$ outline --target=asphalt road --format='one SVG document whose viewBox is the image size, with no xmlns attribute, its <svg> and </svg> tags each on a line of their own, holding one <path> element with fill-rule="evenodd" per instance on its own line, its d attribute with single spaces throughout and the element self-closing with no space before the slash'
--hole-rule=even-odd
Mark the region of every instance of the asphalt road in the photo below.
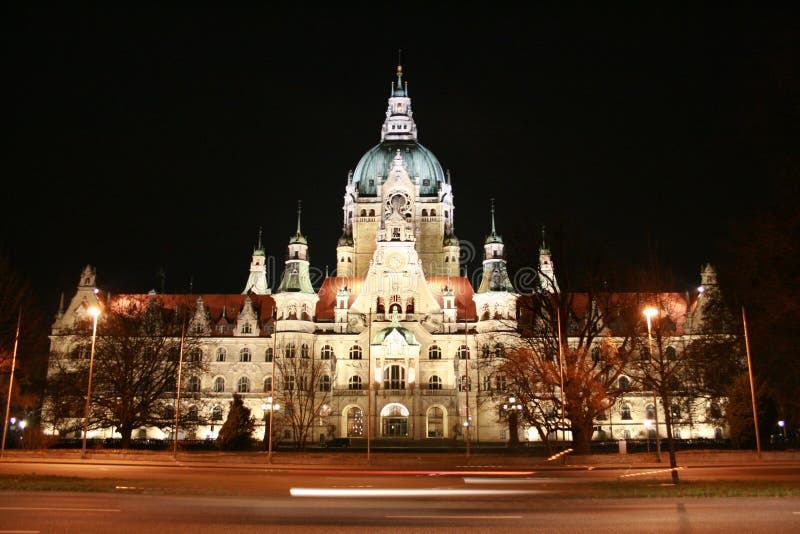
<svg viewBox="0 0 800 534">
<path fill-rule="evenodd" d="M 346 465 L 310 466 L 280 466 L 248 463 L 91 460 L 42 460 L 28 459 L 0 462 L 0 475 L 30 474 L 114 480 L 117 486 L 99 493 L 5 491 L 0 494 L 0 532 L 64 532 L 68 533 L 127 532 L 276 532 L 596 532 L 800 532 L 800 498 L 712 498 L 592 499 L 580 498 L 580 483 L 643 478 L 657 484 L 670 480 L 664 465 L 616 466 L 571 465 L 559 466 L 465 468 L 425 466 L 418 469 Z M 800 485 L 800 462 L 761 463 L 731 465 L 690 465 L 679 471 L 682 480 L 718 480 L 733 479 L 797 481 Z"/>
<path fill-rule="evenodd" d="M 5 492 L 0 507 L 0 532 L 130 533 L 273 532 L 549 532 L 580 533 L 629 532 L 707 532 L 711 533 L 750 532 L 787 533 L 800 531 L 800 499 L 741 498 L 723 499 L 669 499 L 537 500 L 536 495 L 468 497 L 396 497 L 366 496 L 333 498 L 277 496 L 273 497 L 239 497 L 27 492 Z"/>
</svg>

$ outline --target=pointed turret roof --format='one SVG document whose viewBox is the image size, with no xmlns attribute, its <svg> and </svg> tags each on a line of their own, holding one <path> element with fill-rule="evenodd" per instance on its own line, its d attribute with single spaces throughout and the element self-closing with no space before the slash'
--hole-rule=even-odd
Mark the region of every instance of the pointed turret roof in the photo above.
<svg viewBox="0 0 800 534">
<path fill-rule="evenodd" d="M 494 198 L 490 198 L 491 224 L 491 232 L 487 237 L 485 243 L 503 243 L 502 237 L 496 233 L 495 220 L 495 215 Z"/>
<path fill-rule="evenodd" d="M 306 238 L 302 235 L 301 230 L 301 221 L 302 205 L 302 201 L 298 199 L 297 220 L 297 225 L 296 232 L 290 239 L 290 244 L 295 243 L 307 244 Z"/>
</svg>

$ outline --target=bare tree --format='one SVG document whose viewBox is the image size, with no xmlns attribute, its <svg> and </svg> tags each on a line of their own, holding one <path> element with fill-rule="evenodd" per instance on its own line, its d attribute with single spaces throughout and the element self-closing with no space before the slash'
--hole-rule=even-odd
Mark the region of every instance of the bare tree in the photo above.
<svg viewBox="0 0 800 534">
<path fill-rule="evenodd" d="M 133 430 L 142 427 L 157 427 L 167 430 L 173 429 L 176 391 L 181 351 L 181 337 L 185 320 L 184 310 L 164 309 L 155 298 L 143 307 L 134 306 L 124 309 L 108 309 L 102 315 L 97 330 L 94 359 L 89 421 L 89 428 L 112 428 L 120 434 L 123 448 L 129 447 Z M 63 344 L 64 351 L 52 355 L 50 377 L 48 382 L 49 416 L 54 426 L 68 432 L 81 427 L 90 360 L 91 324 L 78 323 Z M 198 425 L 199 374 L 206 369 L 195 338 L 184 338 L 181 386 L 181 399 L 190 401 L 182 404 L 180 421 L 185 429 Z"/>
<path fill-rule="evenodd" d="M 632 300 L 630 295 L 599 292 L 582 293 L 535 295 L 522 301 L 523 306 L 516 343 L 505 350 L 503 356 L 492 368 L 506 388 L 497 388 L 497 393 L 516 397 L 523 408 L 520 414 L 524 422 L 536 428 L 549 448 L 548 436 L 558 431 L 570 430 L 575 451 L 580 454 L 589 453 L 595 420 L 602 418 L 624 392 L 615 387 L 633 353 L 632 340 L 627 333 Z"/>
<path fill-rule="evenodd" d="M 278 376 L 275 383 L 276 400 L 284 405 L 282 422 L 291 427 L 296 448 L 305 449 L 315 422 L 326 415 L 325 410 L 329 403 L 332 380 L 330 361 L 316 359 L 306 348 L 297 354 L 294 349 L 284 349 L 282 356 L 275 360 Z"/>
</svg>

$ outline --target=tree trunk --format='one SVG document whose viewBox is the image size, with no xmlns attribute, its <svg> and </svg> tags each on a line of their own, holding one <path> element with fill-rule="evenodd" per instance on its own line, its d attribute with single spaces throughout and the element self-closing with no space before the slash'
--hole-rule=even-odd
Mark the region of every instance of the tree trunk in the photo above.
<svg viewBox="0 0 800 534">
<path fill-rule="evenodd" d="M 677 468 L 675 445 L 672 432 L 672 413 L 669 394 L 668 393 L 663 396 L 666 428 L 668 444 L 670 466 L 671 470 L 671 476 L 673 484 L 678 484 L 679 480 Z"/>
<path fill-rule="evenodd" d="M 573 440 L 573 448 L 575 454 L 591 454 L 591 439 L 594 428 L 591 419 L 587 425 L 585 422 L 572 420 L 571 429 Z"/>
<path fill-rule="evenodd" d="M 121 449 L 126 450 L 130 448 L 132 434 L 133 428 L 129 425 L 123 425 L 118 428 L 118 432 L 120 433 L 121 437 L 121 441 L 120 445 Z"/>
</svg>

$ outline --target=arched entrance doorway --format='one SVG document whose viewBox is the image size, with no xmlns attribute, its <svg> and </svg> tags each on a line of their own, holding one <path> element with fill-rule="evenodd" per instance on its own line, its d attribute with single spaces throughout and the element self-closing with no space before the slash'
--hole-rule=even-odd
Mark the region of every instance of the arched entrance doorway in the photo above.
<svg viewBox="0 0 800 534">
<path fill-rule="evenodd" d="M 385 438 L 408 438 L 408 418 L 409 412 L 407 408 L 401 404 L 397 403 L 392 403 L 386 405 L 381 411 L 381 435 Z"/>
</svg>

